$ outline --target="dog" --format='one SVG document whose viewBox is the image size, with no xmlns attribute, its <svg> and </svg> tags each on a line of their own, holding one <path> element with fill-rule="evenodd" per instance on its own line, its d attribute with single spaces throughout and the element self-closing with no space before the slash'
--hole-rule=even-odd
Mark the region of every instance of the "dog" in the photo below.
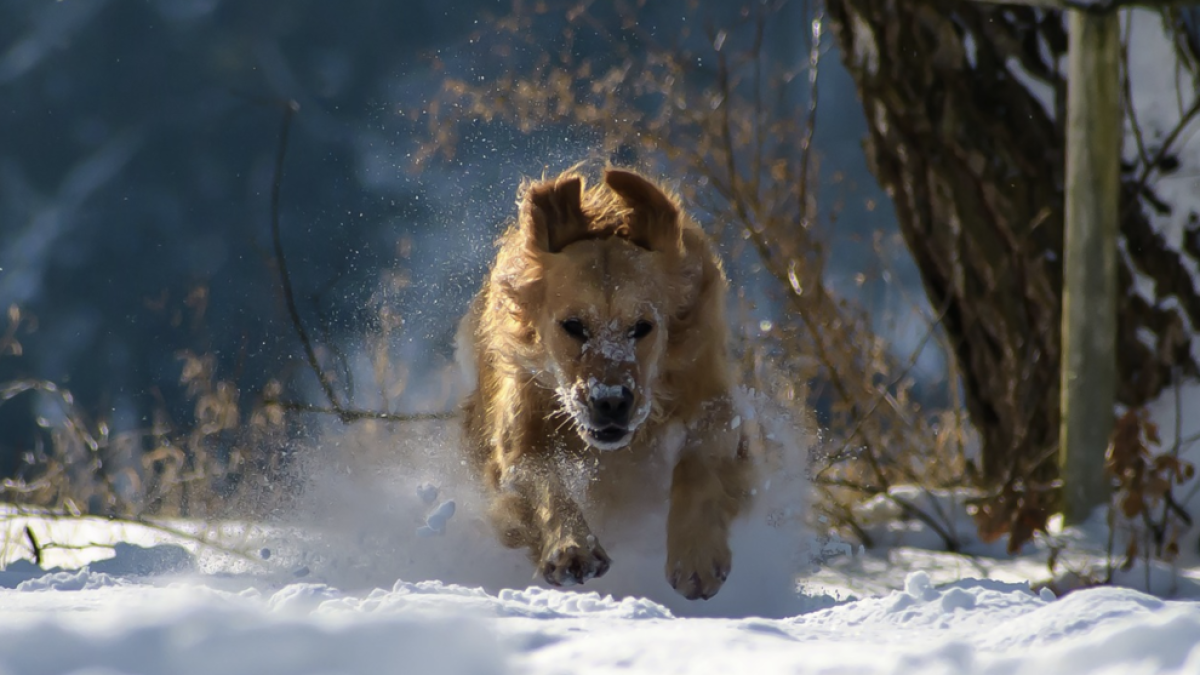
<svg viewBox="0 0 1200 675">
<path fill-rule="evenodd" d="M 724 303 L 728 282 L 711 240 L 681 207 L 679 198 L 637 172 L 609 167 L 594 187 L 575 171 L 522 185 L 517 219 L 500 238 L 494 265 L 460 325 L 457 338 L 461 362 L 474 386 L 462 405 L 468 463 L 489 500 L 489 518 L 504 546 L 526 549 L 538 573 L 552 586 L 576 585 L 604 575 L 612 563 L 585 513 L 606 511 L 637 519 L 640 502 L 667 502 L 665 575 L 670 586 L 689 600 L 714 597 L 731 572 L 730 526 L 750 502 L 754 480 L 745 429 L 738 414 Z M 569 466 L 592 466 L 580 498 L 573 494 Z"/>
</svg>

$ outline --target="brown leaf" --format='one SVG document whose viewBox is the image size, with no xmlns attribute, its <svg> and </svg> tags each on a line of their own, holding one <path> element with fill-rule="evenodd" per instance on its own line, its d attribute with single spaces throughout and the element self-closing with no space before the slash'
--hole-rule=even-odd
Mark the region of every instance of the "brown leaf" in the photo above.
<svg viewBox="0 0 1200 675">
<path fill-rule="evenodd" d="M 1018 553 L 1024 544 L 1031 540 L 1037 531 L 1046 531 L 1048 515 L 1046 510 L 1033 506 L 1025 506 L 1018 510 L 1015 520 L 1011 528 L 1011 532 L 1007 550 L 1010 555 Z"/>
<path fill-rule="evenodd" d="M 1139 419 L 1136 411 L 1130 410 L 1120 417 L 1115 425 L 1110 444 L 1107 450 L 1105 463 L 1106 469 L 1112 475 L 1120 477 L 1132 466 L 1139 462 L 1140 456 L 1144 453 L 1144 448 L 1140 440 L 1140 428 Z"/>
<path fill-rule="evenodd" d="M 1136 539 L 1131 539 L 1125 553 L 1125 559 L 1122 564 L 1120 569 L 1127 572 L 1132 568 L 1138 553 L 1138 545 Z"/>
<path fill-rule="evenodd" d="M 995 510 L 995 504 L 980 504 L 973 517 L 977 527 L 980 540 L 985 543 L 991 543 L 997 540 L 1009 531 L 1009 520 Z"/>
<path fill-rule="evenodd" d="M 1144 489 L 1145 495 L 1149 497 L 1151 501 L 1156 502 L 1162 499 L 1171 490 L 1171 484 L 1168 478 L 1153 474 L 1146 479 Z"/>
<path fill-rule="evenodd" d="M 1146 411 L 1142 408 L 1142 413 L 1147 416 L 1142 420 L 1143 436 L 1149 444 L 1157 446 L 1161 445 L 1161 441 L 1159 436 L 1157 424 L 1150 420 Z"/>
<path fill-rule="evenodd" d="M 1164 554 L 1168 561 L 1173 560 L 1179 555 L 1179 545 L 1177 539 L 1173 539 L 1165 546 Z"/>
<path fill-rule="evenodd" d="M 1165 471 L 1172 473 L 1178 473 L 1181 469 L 1181 461 L 1175 456 L 1167 454 L 1162 454 L 1154 457 L 1152 464 L 1153 470 L 1157 472 Z"/>
<path fill-rule="evenodd" d="M 1008 544 L 1006 549 L 1009 555 L 1013 555 L 1017 554 L 1025 543 L 1032 539 L 1034 532 L 1033 528 L 1029 527 L 1025 523 L 1018 521 L 1012 525 Z"/>
<path fill-rule="evenodd" d="M 1144 501 L 1140 492 L 1125 492 L 1120 499 L 1120 507 L 1123 515 L 1127 518 L 1133 518 L 1142 513 L 1145 508 Z"/>
</svg>

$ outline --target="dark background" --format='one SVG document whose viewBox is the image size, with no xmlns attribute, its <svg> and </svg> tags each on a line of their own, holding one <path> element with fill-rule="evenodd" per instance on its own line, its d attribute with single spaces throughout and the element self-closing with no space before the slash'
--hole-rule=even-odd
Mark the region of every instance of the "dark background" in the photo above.
<svg viewBox="0 0 1200 675">
<path fill-rule="evenodd" d="M 386 305 L 404 320 L 390 347 L 410 373 L 407 394 L 385 405 L 406 410 L 446 407 L 437 375 L 451 359 L 454 323 L 477 285 L 491 252 L 490 243 L 512 211 L 520 177 L 564 168 L 589 153 L 590 138 L 575 130 L 526 136 L 496 125 L 467 129 L 455 158 L 413 171 L 412 156 L 429 131 L 400 114 L 431 101 L 446 74 L 483 80 L 518 64 L 475 59 L 472 45 L 511 5 L 481 0 L 329 3 L 312 1 L 194 0 L 0 0 L 0 309 L 15 304 L 36 320 L 36 331 L 21 336 L 23 356 L 0 358 L 0 382 L 32 377 L 69 387 L 81 408 L 118 431 L 145 426 L 156 405 L 186 423 L 188 409 L 179 386 L 180 349 L 215 355 L 219 370 L 253 391 L 269 377 L 282 376 L 298 397 L 320 400 L 285 311 L 271 251 L 269 201 L 283 99 L 299 101 L 283 181 L 280 222 L 301 312 L 319 341 L 339 346 L 357 370 L 366 339 L 379 330 L 378 310 Z M 861 108 L 830 40 L 821 71 L 822 107 L 817 143 L 827 175 L 843 171 L 849 187 L 829 275 L 836 280 L 861 268 L 867 250 L 854 236 L 895 229 L 886 200 L 865 168 L 859 141 L 864 132 Z M 53 407 L 37 394 L 23 394 L 0 406 L 0 469 L 10 470 L 18 452 L 53 422 Z M 648 31 L 670 31 L 694 11 L 684 2 L 655 3 Z M 780 58 L 806 59 L 806 42 L 782 38 L 772 48 Z M 743 257 L 733 263 L 734 283 L 751 283 L 754 260 Z M 901 281 L 921 296 L 905 254 L 897 250 Z M 902 322 L 892 334 L 901 353 L 916 337 Z M 791 13 L 799 37 L 808 33 L 806 5 Z M 368 408 L 386 403 L 362 392 L 353 403 Z M 556 39 L 551 20 L 545 40 Z M 940 369 L 934 356 L 925 371 Z"/>
</svg>

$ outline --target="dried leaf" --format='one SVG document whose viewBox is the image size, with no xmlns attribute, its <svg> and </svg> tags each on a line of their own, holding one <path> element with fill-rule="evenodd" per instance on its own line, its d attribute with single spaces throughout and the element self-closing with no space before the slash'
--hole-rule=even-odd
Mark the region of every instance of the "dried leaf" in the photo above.
<svg viewBox="0 0 1200 675">
<path fill-rule="evenodd" d="M 1132 568 L 1137 556 L 1139 548 L 1136 539 L 1131 539 L 1125 553 L 1125 559 L 1122 564 L 1120 570 L 1127 572 Z"/>
<path fill-rule="evenodd" d="M 1153 458 L 1152 467 L 1155 472 L 1163 472 L 1178 473 L 1181 469 L 1182 462 L 1175 456 L 1167 454 L 1161 454 Z"/>
<path fill-rule="evenodd" d="M 1140 492 L 1125 492 L 1120 499 L 1120 506 L 1122 514 L 1127 518 L 1131 519 L 1142 513 L 1145 508 L 1145 504 Z"/>
<path fill-rule="evenodd" d="M 1161 445 L 1157 424 L 1149 420 L 1147 412 L 1142 408 L 1144 416 L 1142 423 L 1143 436 L 1149 444 L 1157 446 Z"/>
<path fill-rule="evenodd" d="M 1013 524 L 1007 549 L 1010 555 L 1018 553 L 1025 543 L 1031 540 L 1037 531 L 1046 532 L 1048 514 L 1046 510 L 1035 506 L 1023 506 L 1017 513 Z"/>
<path fill-rule="evenodd" d="M 1149 498 L 1151 502 L 1158 502 L 1171 490 L 1171 484 L 1170 480 L 1159 475 L 1153 474 L 1145 480 L 1144 492 Z"/>
<path fill-rule="evenodd" d="M 986 504 L 980 506 L 972 518 L 976 524 L 980 540 L 985 543 L 993 543 L 1009 531 L 1009 521 L 995 512 L 991 505 Z"/>
</svg>

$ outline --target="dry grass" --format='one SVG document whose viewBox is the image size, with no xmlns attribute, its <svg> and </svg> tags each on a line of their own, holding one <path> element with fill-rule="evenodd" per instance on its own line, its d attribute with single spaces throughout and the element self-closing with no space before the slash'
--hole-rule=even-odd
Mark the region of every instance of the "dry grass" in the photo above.
<svg viewBox="0 0 1200 675">
<path fill-rule="evenodd" d="M 15 380 L 0 385 L 0 405 L 21 396 L 41 396 L 41 409 L 54 411 L 36 421 L 42 429 L 37 442 L 24 453 L 18 473 L 0 484 L 0 499 L 9 503 L 42 508 L 60 513 L 101 515 L 137 519 L 156 517 L 212 518 L 268 511 L 285 503 L 288 491 L 286 453 L 287 423 L 280 405 L 269 401 L 276 397 L 280 385 L 273 381 L 247 405 L 235 383 L 218 375 L 214 358 L 182 350 L 180 380 L 192 405 L 192 419 L 180 425 L 169 418 L 164 406 L 155 411 L 150 427 L 113 433 L 105 420 L 94 420 L 81 410 L 70 391 L 45 380 Z M 9 313 L 10 326 L 6 340 L 9 357 L 20 356 L 21 313 L 13 307 Z"/>
</svg>

